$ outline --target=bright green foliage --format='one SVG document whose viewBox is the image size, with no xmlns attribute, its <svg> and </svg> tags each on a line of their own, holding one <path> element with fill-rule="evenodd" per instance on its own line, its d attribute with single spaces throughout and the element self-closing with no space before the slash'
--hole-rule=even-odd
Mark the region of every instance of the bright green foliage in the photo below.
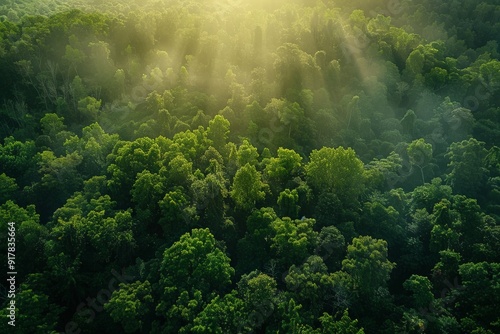
<svg viewBox="0 0 500 334">
<path fill-rule="evenodd" d="M 264 171 L 264 176 L 266 180 L 270 185 L 273 191 L 278 192 L 286 187 L 288 182 L 296 176 L 299 175 L 302 170 L 302 157 L 293 150 L 282 148 L 278 148 L 277 157 L 270 158 L 268 162 L 266 163 Z"/>
<path fill-rule="evenodd" d="M 392 269 L 395 267 L 395 263 L 390 262 L 387 258 L 387 242 L 383 240 L 375 239 L 369 236 L 362 236 L 353 239 L 351 244 L 348 246 L 346 259 L 342 263 L 342 269 L 352 276 L 354 284 L 354 288 L 359 291 L 362 295 L 371 296 L 379 287 L 385 287 Z"/>
<path fill-rule="evenodd" d="M 163 146 L 169 145 L 170 142 L 164 143 L 161 137 L 154 140 L 147 138 L 140 138 L 132 142 L 121 142 L 116 144 L 109 158 L 110 162 L 106 170 L 110 176 L 108 182 L 108 186 L 113 193 L 120 197 L 127 197 L 136 179 L 137 174 L 147 169 L 152 173 L 158 173 L 162 165 L 161 155 L 164 151 Z"/>
<path fill-rule="evenodd" d="M 489 93 L 493 93 L 499 90 L 500 84 L 500 62 L 496 59 L 480 65 L 480 74 L 485 83 L 489 89 Z"/>
<path fill-rule="evenodd" d="M 40 173 L 42 176 L 42 184 L 50 188 L 59 189 L 61 184 L 64 184 L 66 189 L 74 189 L 78 184 L 80 180 L 77 170 L 78 165 L 82 162 L 82 156 L 75 152 L 62 157 L 56 157 L 52 151 L 43 151 L 40 155 Z"/>
<path fill-rule="evenodd" d="M 100 209 L 97 204 L 104 198 L 101 198 L 94 202 L 95 208 L 83 217 L 80 215 L 74 215 L 67 221 L 59 220 L 56 226 L 52 229 L 51 236 L 55 243 L 56 248 L 50 250 L 50 255 L 56 255 L 52 252 L 62 251 L 65 247 L 70 246 L 74 247 L 71 253 L 81 257 L 84 261 L 90 263 L 103 264 L 109 261 L 116 261 L 121 262 L 125 261 L 135 246 L 135 243 L 132 230 L 132 219 L 130 211 L 119 211 L 115 213 L 113 210 Z"/>
<path fill-rule="evenodd" d="M 254 207 L 256 202 L 263 199 L 266 193 L 262 190 L 264 185 L 261 179 L 261 175 L 254 166 L 247 163 L 238 170 L 234 178 L 230 193 L 231 197 L 235 202 L 237 207 L 244 210 L 248 210 Z"/>
<path fill-rule="evenodd" d="M 288 333 L 312 333 L 312 330 L 310 326 L 304 325 L 305 319 L 301 316 L 300 311 L 302 309 L 302 305 L 296 303 L 294 299 L 292 298 L 287 301 L 282 302 L 278 306 L 278 310 L 282 316 L 281 317 L 282 320 L 280 326 L 281 332 Z"/>
<path fill-rule="evenodd" d="M 288 217 L 283 217 L 285 218 L 275 220 L 272 224 L 272 228 L 274 232 L 272 239 L 271 247 L 274 251 L 280 261 L 284 266 L 286 268 L 292 264 L 296 264 L 305 259 L 312 249 L 316 246 L 317 242 L 318 233 L 313 230 L 315 219 L 309 219 L 293 220 Z"/>
<path fill-rule="evenodd" d="M 424 56 L 422 52 L 422 48 L 421 48 L 414 50 L 408 57 L 406 61 L 406 68 L 415 76 L 422 73 L 423 68 L 424 64 Z"/>
<path fill-rule="evenodd" d="M 34 205 L 30 205 L 25 208 L 21 207 L 10 200 L 0 206 L 0 237 L 6 241 L 0 248 L 6 255 L 9 247 L 7 241 L 10 237 L 7 233 L 9 232 L 10 222 L 14 222 L 15 232 L 15 252 L 9 252 L 14 254 L 17 260 L 15 267 L 20 277 L 27 275 L 43 268 L 43 253 L 44 245 L 48 237 L 48 228 L 40 223 L 40 215 L 37 213 Z"/>
<path fill-rule="evenodd" d="M 411 194 L 411 203 L 414 208 L 424 208 L 430 213 L 433 209 L 435 204 L 436 204 L 442 199 L 446 199 L 450 200 L 452 195 L 452 190 L 450 186 L 442 184 L 442 179 L 438 178 L 434 178 L 431 182 L 415 188 Z"/>
<path fill-rule="evenodd" d="M 185 287 L 199 287 L 205 292 L 222 287 L 229 283 L 234 271 L 229 264 L 229 259 L 215 244 L 215 239 L 208 229 L 193 229 L 190 234 L 184 234 L 181 239 L 165 251 L 161 267 L 162 283 L 167 287 L 169 282 L 176 283 L 184 282 L 173 289 L 175 290 Z"/>
<path fill-rule="evenodd" d="M 235 292 L 224 295 L 223 297 L 217 296 L 203 309 L 193 321 L 192 332 L 201 334 L 206 333 L 222 334 L 227 333 L 235 333 L 244 329 L 248 329 L 243 326 L 242 321 L 247 314 L 244 307 L 244 303 Z"/>
<path fill-rule="evenodd" d="M 434 277 L 439 278 L 447 279 L 453 277 L 457 277 L 458 273 L 459 265 L 461 261 L 461 254 L 447 249 L 447 250 L 443 250 L 439 252 L 440 257 L 440 261 L 436 263 L 433 269 L 433 273 Z"/>
<path fill-rule="evenodd" d="M 6 137 L 2 146 L 0 143 L 0 170 L 10 176 L 16 178 L 18 184 L 22 184 L 32 178 L 30 174 L 36 172 L 36 164 L 37 160 L 35 143 L 32 141 L 21 142 L 16 140 L 12 137 Z"/>
<path fill-rule="evenodd" d="M 392 153 L 386 158 L 380 159 L 375 159 L 369 163 L 369 168 L 367 171 L 367 179 L 368 186 L 371 182 L 374 187 L 379 186 L 384 180 L 388 187 L 393 187 L 397 184 L 402 183 L 405 173 L 402 169 L 402 163 L 403 161 L 400 155 L 394 152 L 390 152 Z"/>
<path fill-rule="evenodd" d="M 286 189 L 280 193 L 279 197 L 277 202 L 281 216 L 284 216 L 292 218 L 297 218 L 298 213 L 301 208 L 297 205 L 299 197 L 296 189 L 290 191 L 290 189 Z"/>
<path fill-rule="evenodd" d="M 53 138 L 60 132 L 65 130 L 67 128 L 64 124 L 64 119 L 63 117 L 59 117 L 57 114 L 53 113 L 48 113 L 42 118 L 41 118 L 40 122 L 42 130 L 42 133 L 49 136 Z"/>
<path fill-rule="evenodd" d="M 221 151 L 225 145 L 229 136 L 230 129 L 230 124 L 227 119 L 220 115 L 216 115 L 209 123 L 209 126 L 207 131 L 207 135 L 208 139 L 212 141 L 212 145 L 218 150 Z"/>
<path fill-rule="evenodd" d="M 342 317 L 336 322 L 333 317 L 329 314 L 325 313 L 320 319 L 322 326 L 322 331 L 319 333 L 325 334 L 329 333 L 348 334 L 363 334 L 365 333 L 363 328 L 359 328 L 358 320 L 354 320 L 349 317 L 348 309 L 347 309 L 342 313 Z"/>
<path fill-rule="evenodd" d="M 86 215 L 93 210 L 104 210 L 111 213 L 116 205 L 116 202 L 111 200 L 109 195 L 105 194 L 106 184 L 106 178 L 103 176 L 97 176 L 85 181 L 84 180 L 83 192 L 75 192 L 72 197 L 67 200 L 65 204 L 54 212 L 53 221 L 56 222 L 60 219 L 64 220 L 68 220 L 75 215 Z"/>
<path fill-rule="evenodd" d="M 79 120 L 83 123 L 88 123 L 95 122 L 98 118 L 101 105 L 102 101 L 97 99 L 93 97 L 88 96 L 78 101 Z"/>
<path fill-rule="evenodd" d="M 159 285 L 161 293 L 161 300 L 156 308 L 157 314 L 167 318 L 167 327 L 171 330 L 178 330 L 190 323 L 209 301 L 220 291 L 229 284 L 234 273 L 234 269 L 230 265 L 230 259 L 217 247 L 213 236 L 208 229 L 194 229 L 189 233 L 185 234 L 169 248 L 164 252 L 160 268 L 160 278 Z"/>
<path fill-rule="evenodd" d="M 319 150 L 314 150 L 310 155 L 310 161 L 306 166 L 307 180 L 316 190 L 327 191 L 337 194 L 343 201 L 348 202 L 356 200 L 362 192 L 364 188 L 364 177 L 363 164 L 356 156 L 355 152 L 351 148 L 345 149 L 343 147 L 333 148 L 327 148 L 325 147 Z"/>
<path fill-rule="evenodd" d="M 224 158 L 214 147 L 210 146 L 204 153 L 201 159 L 201 165 L 200 169 L 206 173 L 217 173 L 221 172 L 224 167 Z"/>
<path fill-rule="evenodd" d="M 192 131 L 179 132 L 175 134 L 173 138 L 174 144 L 168 149 L 182 155 L 187 159 L 191 161 L 202 154 L 208 147 L 206 139 L 206 133 L 203 128 Z"/>
<path fill-rule="evenodd" d="M 60 117 L 54 113 L 48 113 L 40 119 L 40 123 L 42 130 L 43 135 L 37 138 L 39 139 L 46 136 L 48 140 L 49 147 L 55 150 L 60 150 L 65 142 L 68 138 L 71 133 L 66 131 L 66 127 L 64 123 L 64 117 Z"/>
<path fill-rule="evenodd" d="M 106 133 L 98 123 L 93 123 L 82 129 L 82 137 L 73 136 L 67 139 L 64 144 L 65 149 L 71 152 L 83 152 L 82 156 L 83 160 L 81 166 L 84 175 L 101 175 L 106 171 L 107 163 L 107 157 L 112 151 L 119 139 L 118 135 Z"/>
<path fill-rule="evenodd" d="M 161 196 L 164 190 L 164 181 L 159 174 L 152 174 L 150 171 L 146 170 L 137 174 L 137 178 L 132 189 L 131 193 L 133 200 L 137 203 L 140 208 L 146 208 L 150 205 L 159 201 L 158 197 Z"/>
<path fill-rule="evenodd" d="M 251 164 L 249 165 L 254 166 L 257 164 L 257 160 L 259 156 L 257 150 L 249 141 L 245 139 L 241 145 L 239 146 L 236 154 L 238 166 L 242 167 L 246 165 L 247 164 Z"/>
<path fill-rule="evenodd" d="M 129 181 L 131 179 L 135 179 L 136 174 L 142 170 L 147 169 L 153 172 L 157 171 L 159 169 L 158 162 L 153 160 L 154 158 L 158 158 L 158 156 L 153 148 L 153 140 L 146 138 L 139 138 L 133 142 L 121 143 L 115 146 L 112 157 L 111 158 L 112 162 L 108 168 L 108 172 L 112 174 L 113 178 L 117 178 L 116 183 L 120 181 Z M 149 163 L 153 163 L 152 167 Z"/>
<path fill-rule="evenodd" d="M 264 274 L 255 271 L 247 275 L 243 275 L 238 285 L 238 289 L 221 297 L 217 296 L 210 302 L 193 322 L 195 324 L 192 329 L 194 333 L 230 333 L 254 331 L 261 328 L 274 311 L 275 306 L 276 284 L 275 280 Z"/>
<path fill-rule="evenodd" d="M 168 167 L 167 178 L 166 180 L 168 185 L 174 186 L 183 186 L 187 188 L 190 184 L 192 180 L 192 163 L 187 160 L 184 156 L 179 155 L 174 158 L 168 162 Z"/>
<path fill-rule="evenodd" d="M 141 282 L 137 281 L 129 284 L 120 284 L 120 289 L 114 291 L 109 302 L 104 305 L 104 309 L 110 314 L 114 321 L 120 323 L 126 333 L 133 333 L 143 328 L 144 323 L 143 318 L 149 313 L 150 305 L 153 301 L 151 294 L 151 285 L 149 281 Z"/>
<path fill-rule="evenodd" d="M 238 283 L 238 292 L 245 304 L 245 314 L 243 319 L 240 319 L 240 327 L 253 330 L 257 330 L 263 326 L 272 315 L 275 310 L 275 305 L 277 301 L 277 283 L 274 278 L 257 271 L 253 271 L 248 274 L 243 275 Z"/>
<path fill-rule="evenodd" d="M 130 211 L 120 211 L 114 210 L 114 204 L 107 195 L 89 200 L 79 193 L 72 201 L 68 201 L 68 207 L 62 212 L 58 213 L 59 218 L 50 231 L 49 239 L 45 244 L 44 252 L 47 259 L 47 276 L 54 284 L 54 292 L 52 292 L 56 297 L 69 303 L 75 302 L 89 294 L 84 283 L 88 278 L 81 274 L 81 268 L 90 267 L 99 269 L 99 273 L 107 273 L 109 263 L 114 263 L 121 266 L 129 262 L 136 246 L 136 242 L 132 231 L 133 223 Z M 99 280 L 100 275 L 96 275 L 94 279 Z"/>
<path fill-rule="evenodd" d="M 257 236 L 265 237 L 267 235 L 271 228 L 272 223 L 278 218 L 276 214 L 272 208 L 261 208 L 261 209 L 253 211 L 247 220 L 247 228 L 248 232 Z"/>
</svg>

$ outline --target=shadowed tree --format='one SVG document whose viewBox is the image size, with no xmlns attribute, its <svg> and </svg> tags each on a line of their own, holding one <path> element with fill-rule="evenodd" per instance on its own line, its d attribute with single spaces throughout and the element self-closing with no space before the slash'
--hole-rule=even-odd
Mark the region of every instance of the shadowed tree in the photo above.
<svg viewBox="0 0 500 334">
<path fill-rule="evenodd" d="M 353 239 L 351 244 L 348 246 L 346 259 L 342 261 L 342 269 L 352 276 L 354 288 L 359 291 L 362 296 L 372 297 L 376 290 L 381 287 L 385 287 L 389 278 L 390 273 L 396 264 L 391 262 L 387 259 L 387 242 L 379 239 L 374 239 L 369 236 L 362 236 Z"/>
<path fill-rule="evenodd" d="M 450 161 L 448 165 L 452 171 L 448 174 L 447 179 L 455 192 L 471 197 L 475 197 L 480 189 L 484 186 L 486 180 L 487 174 L 483 161 L 487 154 L 487 151 L 484 147 L 484 143 L 480 142 L 473 138 L 459 142 L 456 142 L 451 144 L 446 155 Z"/>
</svg>

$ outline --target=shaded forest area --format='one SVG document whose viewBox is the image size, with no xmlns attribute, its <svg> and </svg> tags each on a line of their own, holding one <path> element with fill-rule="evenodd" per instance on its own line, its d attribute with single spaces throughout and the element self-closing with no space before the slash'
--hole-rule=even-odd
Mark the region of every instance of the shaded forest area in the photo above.
<svg viewBox="0 0 500 334">
<path fill-rule="evenodd" d="M 263 1 L 125 0 L 121 1 L 3 0 L 0 9 L 0 250 L 7 255 L 7 222 L 16 222 L 17 312 L 15 333 L 340 333 L 460 333 L 491 334 L 500 332 L 500 147 L 500 37 L 500 1 L 375 0 L 371 1 Z M 8 333 L 6 285 L 2 282 L 0 331 Z M 8 272 L 6 259 L 2 261 L 2 272 Z"/>
</svg>

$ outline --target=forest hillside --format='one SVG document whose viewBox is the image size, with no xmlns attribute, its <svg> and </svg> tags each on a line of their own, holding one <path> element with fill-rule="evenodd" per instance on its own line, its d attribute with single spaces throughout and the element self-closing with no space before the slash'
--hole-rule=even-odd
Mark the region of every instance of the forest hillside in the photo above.
<svg viewBox="0 0 500 334">
<path fill-rule="evenodd" d="M 266 0 L 0 0 L 0 231 L 1 269 L 8 276 L 0 285 L 0 332 L 25 334 L 86 333 L 262 333 L 321 334 L 405 333 L 500 334 L 500 79 L 500 1 L 375 0 L 371 1 Z"/>
</svg>

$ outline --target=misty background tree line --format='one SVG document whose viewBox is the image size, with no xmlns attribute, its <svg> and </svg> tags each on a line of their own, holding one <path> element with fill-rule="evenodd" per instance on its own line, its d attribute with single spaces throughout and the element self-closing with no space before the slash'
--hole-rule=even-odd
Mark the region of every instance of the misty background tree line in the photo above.
<svg viewBox="0 0 500 334">
<path fill-rule="evenodd" d="M 264 1 L 99 1 L 67 0 L 21 1 L 5 0 L 0 5 L 0 237 L 7 234 L 7 221 L 17 222 L 18 310 L 18 333 L 121 333 L 494 333 L 499 331 L 500 185 L 500 67 L 498 43 L 500 32 L 500 1 Z M 82 303 L 107 287 L 114 271 L 135 277 L 99 303 L 99 309 L 81 308 Z"/>
</svg>

